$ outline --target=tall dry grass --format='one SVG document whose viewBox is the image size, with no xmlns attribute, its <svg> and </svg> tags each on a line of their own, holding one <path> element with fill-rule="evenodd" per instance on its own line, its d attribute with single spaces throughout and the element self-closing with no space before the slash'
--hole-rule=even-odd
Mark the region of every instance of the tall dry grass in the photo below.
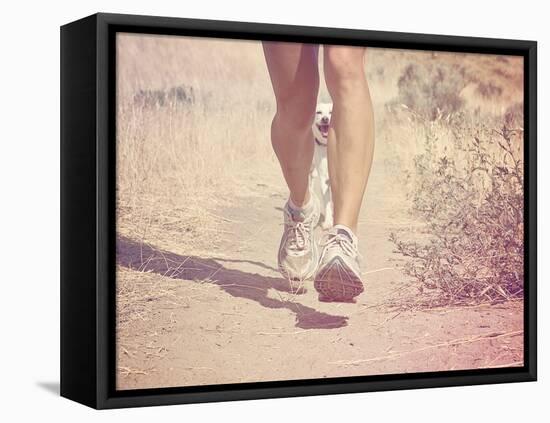
<svg viewBox="0 0 550 423">
<path fill-rule="evenodd" d="M 127 34 L 118 37 L 117 110 L 117 192 L 119 229 L 128 235 L 153 240 L 174 237 L 189 247 L 211 244 L 217 221 L 214 211 L 240 191 L 243 181 L 261 174 L 267 168 L 277 166 L 269 141 L 270 125 L 274 105 L 260 45 L 256 43 L 218 40 L 199 40 L 181 37 L 141 36 Z"/>
<path fill-rule="evenodd" d="M 266 89 L 267 76 L 255 70 L 262 66 L 257 44 L 242 42 L 236 46 L 226 41 L 198 41 L 174 37 L 140 37 L 133 35 L 122 35 L 119 40 L 118 105 L 118 122 L 119 188 L 124 192 L 129 189 L 128 199 L 147 192 L 158 194 L 196 193 L 217 186 L 241 171 L 247 171 L 241 164 L 261 159 L 270 159 L 269 126 L 273 106 L 271 92 Z M 240 49 L 239 62 L 235 62 L 235 55 L 226 54 L 235 49 Z M 185 96 L 170 94 L 176 90 L 182 92 Z"/>
</svg>

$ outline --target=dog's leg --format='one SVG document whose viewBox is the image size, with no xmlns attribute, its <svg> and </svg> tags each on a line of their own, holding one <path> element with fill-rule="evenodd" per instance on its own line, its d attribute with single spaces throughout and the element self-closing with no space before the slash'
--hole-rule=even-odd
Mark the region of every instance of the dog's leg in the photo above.
<svg viewBox="0 0 550 423">
<path fill-rule="evenodd" d="M 322 224 L 323 229 L 330 229 L 333 225 L 333 206 L 330 189 L 330 182 L 327 178 L 326 181 L 323 185 L 324 192 L 323 193 L 323 212 L 324 216 L 323 225 Z"/>
<path fill-rule="evenodd" d="M 326 156 L 321 159 L 319 166 L 319 184 L 321 193 L 322 211 L 323 217 L 324 215 L 322 226 L 323 229 L 330 229 L 333 225 L 333 208 L 331 198 L 330 186 L 330 182 L 328 172 L 328 162 Z"/>
<path fill-rule="evenodd" d="M 325 205 L 324 217 L 325 216 L 322 227 L 324 228 L 322 229 L 328 229 L 332 227 L 334 223 L 333 222 L 333 205 L 330 190 L 329 188 L 324 201 Z"/>
<path fill-rule="evenodd" d="M 319 225 L 324 219 L 324 209 L 322 185 L 322 174 L 321 169 L 319 166 L 320 159 L 319 155 L 320 153 L 316 144 L 315 146 L 314 153 L 314 157 L 312 163 L 310 183 L 310 188 L 320 203 L 320 214 Z"/>
</svg>

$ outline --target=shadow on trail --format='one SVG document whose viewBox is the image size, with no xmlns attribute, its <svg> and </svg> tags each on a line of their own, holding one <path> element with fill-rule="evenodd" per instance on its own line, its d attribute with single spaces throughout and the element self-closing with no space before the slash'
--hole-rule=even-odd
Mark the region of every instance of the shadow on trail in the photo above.
<svg viewBox="0 0 550 423">
<path fill-rule="evenodd" d="M 253 300 L 265 307 L 274 309 L 279 308 L 286 308 L 296 315 L 296 327 L 304 329 L 329 329 L 342 327 L 347 325 L 348 317 L 327 314 L 295 302 L 275 299 L 268 296 L 268 290 L 273 289 L 280 292 L 293 293 L 289 284 L 284 278 L 266 276 L 255 273 L 250 273 L 224 267 L 220 262 L 213 259 L 181 255 L 161 250 L 126 237 L 117 236 L 117 263 L 129 269 L 146 272 L 153 272 L 169 278 L 195 282 L 215 284 L 232 296 Z"/>
<path fill-rule="evenodd" d="M 271 271 L 278 272 L 278 270 L 272 267 L 260 262 L 251 260 L 235 259 L 224 258 L 218 257 L 211 257 L 211 259 L 220 262 L 242 263 L 246 263 L 251 264 L 255 266 L 263 268 Z"/>
</svg>

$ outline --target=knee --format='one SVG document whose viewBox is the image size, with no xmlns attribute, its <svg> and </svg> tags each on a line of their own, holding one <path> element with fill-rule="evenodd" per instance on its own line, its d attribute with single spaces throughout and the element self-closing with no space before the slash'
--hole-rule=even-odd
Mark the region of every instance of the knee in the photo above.
<svg viewBox="0 0 550 423">
<path fill-rule="evenodd" d="M 324 51 L 325 57 L 324 61 L 325 71 L 325 76 L 327 87 L 333 96 L 343 90 L 356 89 L 358 84 L 366 84 L 364 65 L 365 48 L 361 47 L 335 46 L 327 46 Z"/>
<path fill-rule="evenodd" d="M 276 96 L 277 104 L 277 113 L 276 117 L 284 122 L 284 124 L 298 129 L 302 128 L 306 128 L 312 125 L 316 109 L 317 99 L 317 91 L 316 87 L 303 86 L 298 88 L 294 87 L 287 89 L 279 90 Z"/>
</svg>

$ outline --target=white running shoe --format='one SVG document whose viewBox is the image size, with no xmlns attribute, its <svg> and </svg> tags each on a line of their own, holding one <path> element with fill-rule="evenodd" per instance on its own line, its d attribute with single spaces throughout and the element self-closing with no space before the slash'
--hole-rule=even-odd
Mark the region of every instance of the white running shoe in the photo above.
<svg viewBox="0 0 550 423">
<path fill-rule="evenodd" d="M 314 230 L 318 223 L 320 216 L 320 210 L 317 198 L 312 193 L 310 203 L 305 209 L 297 210 L 291 207 L 288 201 L 284 208 L 284 230 L 278 253 L 278 264 L 281 274 L 289 280 L 293 280 L 302 281 L 313 276 L 317 268 L 319 257 L 318 247 L 314 238 Z"/>
<path fill-rule="evenodd" d="M 319 301 L 353 302 L 354 298 L 362 293 L 364 289 L 360 270 L 359 261 L 358 242 L 357 238 L 350 229 L 343 225 L 336 225 L 327 233 L 325 241 L 323 243 L 323 249 L 314 283 L 315 288 L 319 293 Z"/>
</svg>

